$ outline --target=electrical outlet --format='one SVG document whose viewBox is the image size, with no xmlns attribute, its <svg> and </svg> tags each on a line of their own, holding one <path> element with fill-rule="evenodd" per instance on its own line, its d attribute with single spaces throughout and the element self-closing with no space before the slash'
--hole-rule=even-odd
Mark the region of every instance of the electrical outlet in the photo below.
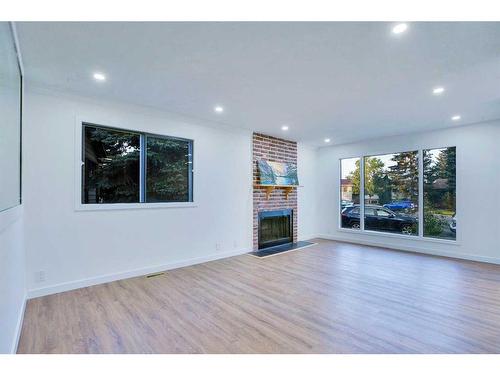
<svg viewBox="0 0 500 375">
<path fill-rule="evenodd" d="M 221 247 L 222 248 L 220 243 L 216 243 L 215 246 L 216 251 L 221 251 Z"/>
<path fill-rule="evenodd" d="M 46 275 L 45 271 L 41 270 L 36 272 L 35 273 L 35 281 L 38 282 L 42 282 L 46 281 Z"/>
<path fill-rule="evenodd" d="M 233 241 L 233 248 L 236 249 L 238 248 L 238 243 L 235 239 L 235 241 Z"/>
</svg>

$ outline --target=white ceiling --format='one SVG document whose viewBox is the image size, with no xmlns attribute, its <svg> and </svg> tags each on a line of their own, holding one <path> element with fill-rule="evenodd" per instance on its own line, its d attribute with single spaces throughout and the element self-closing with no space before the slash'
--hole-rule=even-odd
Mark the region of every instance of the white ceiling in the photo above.
<svg viewBox="0 0 500 375">
<path fill-rule="evenodd" d="M 462 125 L 500 118 L 500 23 L 410 23 L 407 33 L 397 36 L 391 34 L 391 23 L 332 22 L 328 23 L 125 23 L 23 23 L 17 23 L 27 82 L 87 95 L 157 107 L 173 112 L 322 146 L 324 137 L 332 138 L 332 145 L 374 137 L 456 126 L 449 118 L 457 113 L 462 115 Z M 92 78 L 93 71 L 102 71 L 109 77 L 105 83 L 97 83 Z M 445 86 L 446 92 L 440 97 L 433 96 L 431 90 L 437 85 Z M 221 115 L 214 113 L 213 108 L 217 103 L 223 105 L 226 111 Z M 291 128 L 285 133 L 281 131 L 283 123 Z"/>
</svg>

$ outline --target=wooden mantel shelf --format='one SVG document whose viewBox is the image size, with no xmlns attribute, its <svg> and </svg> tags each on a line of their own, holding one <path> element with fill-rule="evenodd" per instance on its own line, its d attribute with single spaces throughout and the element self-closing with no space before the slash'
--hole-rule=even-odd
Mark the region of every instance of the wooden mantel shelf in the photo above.
<svg viewBox="0 0 500 375">
<path fill-rule="evenodd" d="M 266 199 L 268 200 L 271 193 L 276 189 L 283 189 L 285 193 L 285 199 L 288 199 L 288 196 L 291 191 L 295 188 L 299 187 L 301 185 L 269 185 L 255 184 L 254 187 L 259 188 L 264 188 L 266 191 Z"/>
</svg>

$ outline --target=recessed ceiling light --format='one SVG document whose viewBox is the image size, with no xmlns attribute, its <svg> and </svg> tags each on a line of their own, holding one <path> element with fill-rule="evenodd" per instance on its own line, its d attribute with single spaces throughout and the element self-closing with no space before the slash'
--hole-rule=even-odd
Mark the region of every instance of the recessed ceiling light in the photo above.
<svg viewBox="0 0 500 375">
<path fill-rule="evenodd" d="M 329 143 L 331 141 L 330 138 L 325 138 L 324 141 L 325 143 Z"/>
<path fill-rule="evenodd" d="M 93 78 L 98 81 L 104 81 L 106 80 L 106 76 L 102 73 L 98 72 L 96 72 L 93 74 Z"/>
<path fill-rule="evenodd" d="M 408 29 L 408 25 L 405 23 L 398 23 L 400 24 L 396 24 L 392 29 L 392 33 L 395 34 L 399 34 L 403 33 Z"/>
<path fill-rule="evenodd" d="M 434 95 L 440 95 L 445 91 L 444 87 L 435 87 L 432 92 L 433 92 Z"/>
<path fill-rule="evenodd" d="M 281 130 L 285 131 L 289 130 L 289 126 L 285 125 L 284 124 L 281 128 Z"/>
<path fill-rule="evenodd" d="M 214 110 L 216 113 L 220 113 L 224 112 L 224 108 L 221 106 L 216 106 L 215 108 L 214 106 Z"/>
<path fill-rule="evenodd" d="M 459 121 L 461 118 L 461 116 L 459 115 L 455 115 L 451 117 L 451 120 L 455 121 Z"/>
</svg>

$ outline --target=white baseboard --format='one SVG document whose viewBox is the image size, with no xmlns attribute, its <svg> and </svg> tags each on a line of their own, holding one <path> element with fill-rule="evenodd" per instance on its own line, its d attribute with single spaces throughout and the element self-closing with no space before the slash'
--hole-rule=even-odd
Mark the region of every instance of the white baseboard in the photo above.
<svg viewBox="0 0 500 375">
<path fill-rule="evenodd" d="M 13 339 L 12 345 L 11 348 L 11 352 L 12 354 L 16 354 L 22 330 L 23 323 L 25 312 L 27 301 L 27 295 L 25 294 L 23 298 L 23 302 L 19 313 L 18 320 L 16 326 L 16 333 Z"/>
<path fill-rule="evenodd" d="M 327 234 L 319 234 L 318 238 L 343 242 L 365 245 L 382 248 L 387 248 L 397 250 L 410 252 L 431 255 L 467 260 L 475 261 L 494 264 L 500 264 L 500 259 L 496 258 L 471 254 L 461 253 L 443 250 L 429 250 L 413 246 L 401 245 L 383 244 L 368 240 L 353 239 Z"/>
<path fill-rule="evenodd" d="M 117 273 L 77 280 L 67 282 L 43 287 L 42 288 L 32 289 L 28 291 L 28 299 L 54 294 L 81 288 L 110 282 L 149 274 L 193 265 L 215 260 L 244 254 L 252 251 L 247 249 L 220 253 L 216 253 L 206 256 L 194 258 L 148 267 L 125 271 Z"/>
<path fill-rule="evenodd" d="M 319 235 L 315 234 L 310 234 L 308 235 L 299 235 L 297 239 L 297 241 L 310 241 L 315 238 L 319 238 Z"/>
</svg>

